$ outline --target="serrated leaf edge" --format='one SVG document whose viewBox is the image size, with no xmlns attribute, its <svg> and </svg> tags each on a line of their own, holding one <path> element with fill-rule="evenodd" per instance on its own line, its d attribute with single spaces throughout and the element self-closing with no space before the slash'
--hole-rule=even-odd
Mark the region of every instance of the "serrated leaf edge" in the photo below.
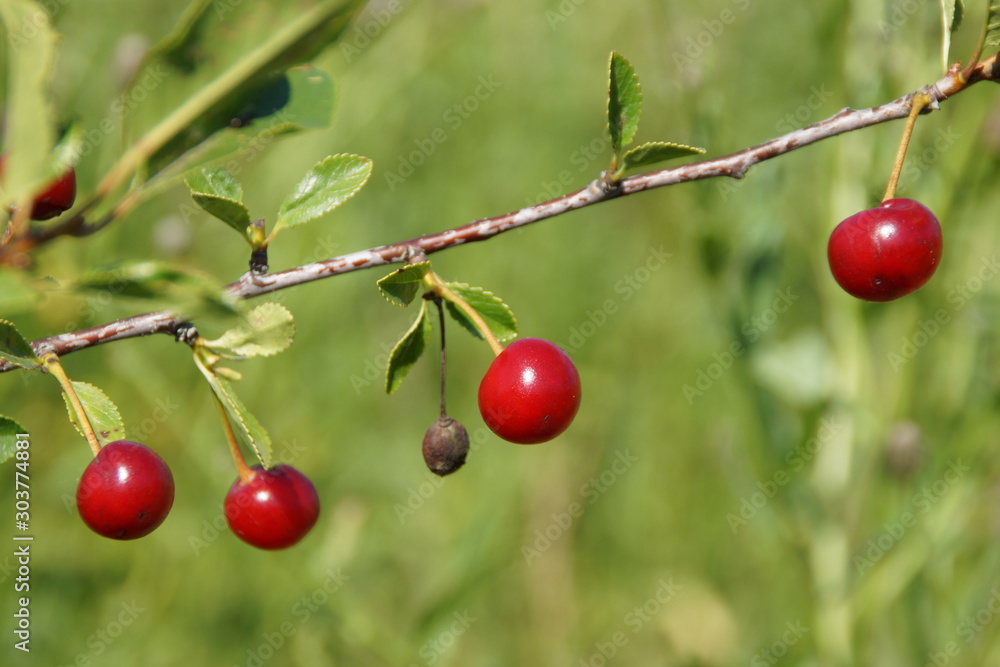
<svg viewBox="0 0 1000 667">
<path fill-rule="evenodd" d="M 625 170 L 639 166 L 644 166 L 675 159 L 680 159 L 694 155 L 704 155 L 708 150 L 704 148 L 673 142 L 653 141 L 644 143 L 625 152 L 622 158 L 622 169 Z M 639 152 L 653 147 L 676 148 L 691 151 L 690 155 L 678 155 L 651 162 L 640 162 L 633 165 L 629 163 L 629 158 Z"/>
<path fill-rule="evenodd" d="M 117 425 L 117 430 L 121 431 L 123 438 L 127 432 L 119 409 L 112 399 L 99 386 L 83 381 L 71 381 L 74 390 L 79 397 L 79 387 L 87 387 L 97 391 L 108 403 L 114 420 Z M 86 434 L 79 422 L 78 417 L 68 396 L 62 391 L 63 398 L 68 412 L 70 421 L 79 434 L 86 439 Z M 94 434 L 102 446 L 112 441 L 102 431 L 95 428 Z M 81 403 L 87 418 L 93 428 L 95 420 L 91 412 L 81 398 Z"/>
<path fill-rule="evenodd" d="M 226 414 L 227 418 L 239 425 L 245 441 L 254 451 L 264 468 L 270 468 L 273 456 L 273 446 L 269 433 L 242 401 L 229 382 L 218 375 L 205 365 L 196 352 L 195 357 L 195 363 L 206 379 L 213 393 L 222 405 Z M 241 416 L 239 408 L 254 421 L 256 426 L 265 439 L 263 451 L 250 432 L 250 428 Z"/>
<path fill-rule="evenodd" d="M 413 264 L 409 264 L 395 270 L 379 279 L 376 283 L 381 295 L 392 305 L 404 308 L 408 307 L 416 297 L 416 295 L 408 301 L 398 300 L 394 299 L 383 287 L 383 282 L 392 277 L 397 275 L 402 272 L 415 267 L 421 267 L 426 266 L 425 276 L 430 271 L 431 263 L 427 261 Z"/>
<path fill-rule="evenodd" d="M 456 287 L 460 290 L 465 289 L 479 290 L 483 294 L 488 297 L 495 299 L 499 304 L 503 306 L 510 315 L 513 325 L 514 332 L 502 335 L 490 328 L 499 341 L 504 342 L 511 340 L 517 337 L 519 328 L 517 318 L 510 306 L 500 297 L 493 292 L 484 288 L 461 282 L 450 282 L 446 285 L 454 291 Z M 465 323 L 456 317 L 455 313 L 462 311 L 454 304 L 447 302 L 449 313 L 460 325 Z M 478 339 L 483 341 L 484 337 L 477 329 L 470 329 L 464 326 L 463 328 Z M 476 309 L 489 326 L 490 321 L 482 312 Z M 469 306 L 475 309 L 474 305 L 470 303 Z"/>
<path fill-rule="evenodd" d="M 614 123 L 611 107 L 616 98 L 612 93 L 612 88 L 615 81 L 614 68 L 616 57 L 626 64 L 629 70 L 629 75 L 634 82 L 638 96 L 638 107 L 634 121 L 636 127 L 633 132 L 637 132 L 642 110 L 643 96 L 642 87 L 635 69 L 630 60 L 617 51 L 612 51 L 608 62 L 608 99 L 607 116 L 608 128 L 612 141 L 612 148 L 621 153 L 634 139 L 634 135 L 626 140 L 623 134 L 619 136 L 621 146 L 614 146 L 614 132 L 610 129 Z M 618 122 L 618 126 L 623 130 L 625 123 Z"/>
<path fill-rule="evenodd" d="M 13 355 L 0 350 L 0 359 L 12 365 L 25 369 L 33 369 L 41 366 L 41 361 L 35 353 L 28 340 L 20 331 L 14 323 L 5 319 L 0 319 L 0 326 L 8 325 L 27 347 L 32 353 L 32 357 L 25 357 Z M 21 359 L 30 359 L 32 363 L 28 364 L 24 363 Z"/>
<path fill-rule="evenodd" d="M 287 213 L 286 206 L 290 205 L 290 199 L 307 180 L 312 172 L 328 161 L 333 159 L 346 157 L 358 159 L 368 167 L 365 177 L 355 188 L 333 207 L 325 211 L 321 215 L 298 224 L 306 224 L 332 212 L 347 202 L 360 192 L 369 181 L 374 170 L 374 162 L 370 157 L 349 153 L 338 153 L 325 158 L 313 165 L 293 188 L 290 194 L 285 197 L 279 206 L 278 214 L 273 233 L 290 226 L 284 222 Z"/>
<path fill-rule="evenodd" d="M 283 347 L 274 351 L 260 352 L 249 355 L 242 355 L 228 351 L 232 348 L 218 347 L 221 341 L 231 332 L 240 329 L 240 325 L 227 330 L 215 339 L 202 341 L 203 345 L 221 357 L 232 360 L 242 360 L 257 357 L 267 357 L 274 356 L 288 349 L 293 343 L 297 329 L 294 318 L 290 310 L 278 302 L 266 302 L 251 309 L 245 316 L 248 321 L 259 308 L 276 306 L 289 316 L 289 323 L 292 329 L 288 339 L 288 343 Z"/>
</svg>

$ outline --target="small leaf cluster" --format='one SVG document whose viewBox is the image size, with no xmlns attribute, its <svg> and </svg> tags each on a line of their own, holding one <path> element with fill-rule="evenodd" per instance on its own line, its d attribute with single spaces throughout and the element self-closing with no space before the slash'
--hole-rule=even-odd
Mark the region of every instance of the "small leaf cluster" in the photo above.
<svg viewBox="0 0 1000 667">
<path fill-rule="evenodd" d="M 465 306 L 474 310 L 499 342 L 513 339 L 517 334 L 517 321 L 509 306 L 493 293 L 482 288 L 455 282 L 443 282 L 443 289 L 435 289 L 436 276 L 432 275 L 431 264 L 428 260 L 407 265 L 385 276 L 376 283 L 384 298 L 392 304 L 401 307 L 407 307 L 422 291 L 429 296 L 436 293 L 444 298 L 446 310 L 451 317 L 476 338 L 483 339 L 484 335 L 468 314 L 456 301 L 461 300 Z M 428 305 L 428 297 L 421 300 L 419 312 L 409 328 L 395 345 L 390 355 L 386 371 L 386 392 L 391 394 L 397 390 L 408 372 L 422 356 L 433 332 L 432 319 Z"/>
<path fill-rule="evenodd" d="M 627 151 L 625 150 L 633 141 L 637 132 L 642 108 L 643 95 L 638 77 L 631 63 L 617 52 L 612 52 L 610 56 L 607 119 L 613 153 L 611 165 L 612 178 L 616 180 L 627 170 L 650 165 L 672 159 L 705 153 L 705 149 L 672 142 L 649 142 Z"/>
<path fill-rule="evenodd" d="M 252 224 L 248 208 L 243 203 L 242 187 L 224 167 L 218 166 L 203 168 L 185 179 L 194 202 L 205 211 L 242 235 L 254 250 L 265 248 L 282 229 L 302 225 L 320 218 L 335 209 L 356 194 L 370 178 L 373 166 L 370 158 L 349 154 L 337 154 L 323 159 L 309 171 L 280 205 L 277 218 L 269 236 L 263 237 L 263 227 Z"/>
</svg>

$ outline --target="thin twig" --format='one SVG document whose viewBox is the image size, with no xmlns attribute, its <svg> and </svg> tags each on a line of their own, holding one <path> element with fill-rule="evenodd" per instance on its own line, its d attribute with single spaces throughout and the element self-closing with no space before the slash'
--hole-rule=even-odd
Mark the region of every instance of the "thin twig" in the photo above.
<svg viewBox="0 0 1000 667">
<path fill-rule="evenodd" d="M 251 298 L 317 280 L 358 270 L 408 261 L 417 251 L 429 254 L 464 244 L 487 240 L 499 234 L 574 210 L 654 188 L 722 176 L 740 179 L 754 165 L 820 141 L 852 131 L 907 117 L 911 109 L 912 92 L 882 106 L 858 110 L 846 108 L 829 118 L 752 147 L 731 154 L 621 179 L 619 188 L 608 190 L 599 178 L 583 189 L 515 212 L 475 221 L 456 228 L 345 255 L 262 276 L 245 275 L 226 288 L 240 298 Z M 36 340 L 31 344 L 36 350 L 47 349 L 61 355 L 112 341 L 159 333 L 174 334 L 184 321 L 173 313 L 163 311 L 139 315 L 83 330 Z M 957 65 L 935 84 L 920 89 L 931 97 L 933 110 L 941 102 L 980 81 L 1000 81 L 1000 64 L 996 53 L 965 73 Z M 0 361 L 0 373 L 17 368 Z"/>
</svg>

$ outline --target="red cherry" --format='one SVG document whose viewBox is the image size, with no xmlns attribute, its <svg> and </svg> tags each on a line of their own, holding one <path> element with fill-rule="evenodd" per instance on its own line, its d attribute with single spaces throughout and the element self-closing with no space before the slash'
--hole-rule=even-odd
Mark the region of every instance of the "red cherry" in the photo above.
<svg viewBox="0 0 1000 667">
<path fill-rule="evenodd" d="M 828 258 L 832 274 L 843 289 L 857 298 L 878 302 L 890 301 L 911 293 L 923 286 L 935 272 L 942 253 L 942 232 L 938 221 L 932 212 L 920 203 L 910 199 L 890 199 L 875 208 L 862 211 L 842 221 L 832 232 L 828 246 Z"/>
<path fill-rule="evenodd" d="M 121 440 L 109 443 L 102 447 L 84 471 L 78 486 L 76 498 L 80 515 L 87 526 L 100 535 L 114 539 L 125 540 L 140 538 L 150 533 L 163 522 L 172 506 L 174 498 L 174 482 L 169 467 L 157 453 L 139 443 Z"/>
<path fill-rule="evenodd" d="M 74 167 L 70 167 L 64 174 L 50 183 L 35 197 L 30 218 L 40 221 L 50 219 L 59 215 L 72 207 L 76 197 L 76 176 Z M 0 176 L 2 176 L 5 159 L 5 155 L 0 155 Z"/>
<path fill-rule="evenodd" d="M 35 220 L 46 220 L 56 217 L 72 207 L 76 197 L 76 178 L 75 169 L 70 168 L 67 172 L 51 183 L 35 198 L 31 218 Z"/>
<path fill-rule="evenodd" d="M 484 420 L 492 431 L 505 440 L 520 444 L 534 444 L 549 441 L 566 430 L 577 413 L 581 397 L 581 387 L 579 375 L 571 359 L 559 347 L 545 340 L 534 338 L 524 338 L 513 342 L 495 358 L 483 379 L 478 392 L 479 407 Z"/>
<path fill-rule="evenodd" d="M 316 523 L 319 513 L 319 499 L 314 486 L 308 478 L 293 467 L 281 464 L 267 470 L 258 465 L 251 468 L 252 476 L 245 482 L 239 477 L 231 487 L 224 501 L 224 513 L 228 524 L 235 535 L 252 546 L 268 550 L 284 549 L 298 543 Z"/>
</svg>

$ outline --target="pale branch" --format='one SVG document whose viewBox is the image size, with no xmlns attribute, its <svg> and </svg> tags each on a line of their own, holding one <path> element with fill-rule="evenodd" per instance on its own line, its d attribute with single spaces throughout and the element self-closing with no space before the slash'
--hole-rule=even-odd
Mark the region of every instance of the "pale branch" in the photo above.
<svg viewBox="0 0 1000 667">
<path fill-rule="evenodd" d="M 890 121 L 908 117 L 914 92 L 874 108 L 857 110 L 846 108 L 829 118 L 752 147 L 727 155 L 629 177 L 611 183 L 606 174 L 581 190 L 504 215 L 477 220 L 460 227 L 300 266 L 280 272 L 263 275 L 247 274 L 225 288 L 240 298 L 251 298 L 316 280 L 357 270 L 407 261 L 418 253 L 426 255 L 459 245 L 486 240 L 504 232 L 617 197 L 665 186 L 715 177 L 743 178 L 752 166 L 827 138 Z M 38 354 L 53 352 L 60 355 L 108 342 L 158 333 L 183 334 L 187 325 L 182 318 L 167 310 L 134 316 L 98 326 L 32 341 L 32 346 Z M 979 81 L 1000 81 L 1000 64 L 995 53 L 965 74 L 957 64 L 939 81 L 922 89 L 932 100 L 926 111 L 936 110 L 939 103 Z M 14 366 L 0 361 L 0 372 L 12 370 Z"/>
</svg>

